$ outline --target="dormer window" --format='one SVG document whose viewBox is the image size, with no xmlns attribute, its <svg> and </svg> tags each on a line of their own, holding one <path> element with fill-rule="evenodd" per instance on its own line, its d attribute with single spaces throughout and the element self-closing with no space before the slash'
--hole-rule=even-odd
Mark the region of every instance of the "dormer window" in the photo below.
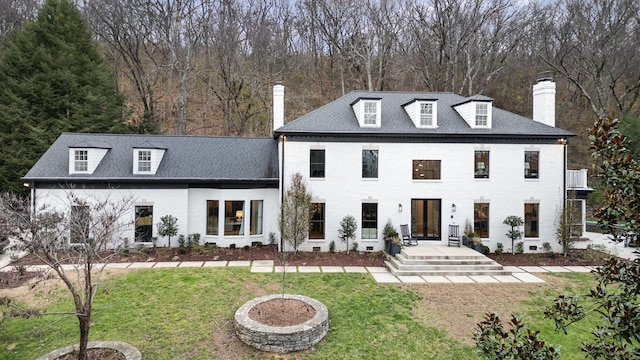
<svg viewBox="0 0 640 360">
<path fill-rule="evenodd" d="M 486 127 L 488 124 L 487 120 L 488 118 L 488 104 L 486 103 L 476 103 L 476 120 L 475 122 L 477 127 Z"/>
<path fill-rule="evenodd" d="M 426 126 L 428 127 L 433 126 L 433 104 L 431 103 L 421 103 L 420 106 L 420 125 L 422 126 Z"/>
<path fill-rule="evenodd" d="M 79 172 L 86 173 L 88 170 L 88 150 L 75 150 L 74 153 L 74 172 L 76 172 L 81 173 Z"/>
<path fill-rule="evenodd" d="M 133 149 L 133 174 L 138 175 L 155 175 L 166 151 L 164 148 L 160 148 L 160 145 L 156 145 L 149 143 L 147 147 Z"/>
<path fill-rule="evenodd" d="M 367 125 L 376 125 L 377 123 L 377 102 L 371 101 L 365 101 L 364 104 L 364 124 Z"/>
<path fill-rule="evenodd" d="M 415 99 L 408 103 L 403 105 L 402 105 L 404 109 L 416 128 L 438 128 L 437 119 L 437 101 L 434 99 Z"/>
<path fill-rule="evenodd" d="M 363 127 L 368 127 L 379 128 L 381 125 L 381 99 L 370 99 L 372 98 L 365 99 L 361 98 L 351 104 L 352 108 L 360 126 Z"/>
<path fill-rule="evenodd" d="M 138 153 L 138 171 L 141 172 L 150 172 L 151 170 L 151 151 L 149 150 L 139 150 Z"/>
</svg>

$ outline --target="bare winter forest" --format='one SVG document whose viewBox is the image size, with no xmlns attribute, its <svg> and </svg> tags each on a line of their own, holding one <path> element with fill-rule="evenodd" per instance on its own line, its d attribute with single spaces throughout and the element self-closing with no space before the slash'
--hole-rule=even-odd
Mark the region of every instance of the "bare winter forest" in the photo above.
<svg viewBox="0 0 640 360">
<path fill-rule="evenodd" d="M 291 120 L 355 89 L 378 91 L 427 91 L 452 92 L 464 95 L 482 94 L 494 98 L 494 106 L 531 117 L 531 87 L 540 77 L 553 77 L 557 83 L 557 125 L 580 135 L 570 142 L 570 167 L 589 167 L 587 131 L 597 117 L 610 116 L 638 124 L 640 85 L 640 3 L 636 0 L 351 0 L 76 0 L 106 58 L 116 70 L 119 88 L 126 97 L 132 122 L 150 121 L 167 134 L 197 134 L 235 136 L 265 136 L 271 133 L 271 88 L 276 81 L 283 81 L 286 87 L 286 120 Z M 0 38 L 35 16 L 41 0 L 0 0 Z"/>
</svg>

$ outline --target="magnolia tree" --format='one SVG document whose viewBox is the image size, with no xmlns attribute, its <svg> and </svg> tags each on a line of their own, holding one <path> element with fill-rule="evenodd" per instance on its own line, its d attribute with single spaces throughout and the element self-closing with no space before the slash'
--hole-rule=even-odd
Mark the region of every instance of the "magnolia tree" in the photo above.
<svg viewBox="0 0 640 360">
<path fill-rule="evenodd" d="M 13 249 L 27 252 L 36 257 L 45 264 L 61 279 L 72 296 L 76 312 L 66 314 L 78 318 L 80 336 L 78 360 L 87 359 L 87 347 L 92 314 L 92 306 L 99 286 L 102 273 L 111 258 L 117 254 L 122 245 L 123 232 L 130 229 L 133 222 L 132 210 L 133 198 L 127 198 L 117 201 L 87 197 L 79 197 L 68 191 L 64 198 L 59 199 L 58 207 L 44 205 L 30 212 L 28 198 L 7 192 L 0 194 L 0 207 L 2 211 L 3 231 L 15 241 Z"/>
</svg>

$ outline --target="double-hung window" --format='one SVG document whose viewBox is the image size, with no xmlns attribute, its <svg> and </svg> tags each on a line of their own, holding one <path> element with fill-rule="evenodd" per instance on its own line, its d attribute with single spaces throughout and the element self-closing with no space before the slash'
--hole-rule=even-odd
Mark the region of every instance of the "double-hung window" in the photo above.
<svg viewBox="0 0 640 360">
<path fill-rule="evenodd" d="M 484 103 L 477 103 L 476 106 L 476 126 L 486 127 L 488 124 L 488 104 Z"/>
<path fill-rule="evenodd" d="M 420 125 L 423 126 L 433 126 L 433 104 L 431 103 L 421 103 L 420 106 Z"/>
<path fill-rule="evenodd" d="M 377 123 L 377 102 L 375 101 L 365 101 L 364 104 L 364 124 L 367 125 L 376 125 Z"/>
<path fill-rule="evenodd" d="M 74 171 L 77 172 L 87 172 L 88 170 L 88 150 L 75 150 L 74 153 Z"/>
<path fill-rule="evenodd" d="M 378 178 L 378 150 L 362 150 L 362 178 Z"/>
<path fill-rule="evenodd" d="M 489 151 L 475 151 L 474 160 L 474 178 L 489 178 Z"/>
<path fill-rule="evenodd" d="M 377 203 L 362 203 L 362 239 L 377 239 Z"/>
<path fill-rule="evenodd" d="M 151 151 L 149 150 L 139 150 L 138 153 L 138 171 L 141 172 L 150 172 L 151 170 Z"/>
<path fill-rule="evenodd" d="M 325 178 L 325 150 L 310 150 L 310 178 Z"/>
<path fill-rule="evenodd" d="M 482 238 L 489 238 L 489 203 L 474 203 L 474 232 Z"/>
<path fill-rule="evenodd" d="M 524 158 L 524 175 L 525 179 L 539 179 L 539 151 L 525 151 Z"/>
</svg>

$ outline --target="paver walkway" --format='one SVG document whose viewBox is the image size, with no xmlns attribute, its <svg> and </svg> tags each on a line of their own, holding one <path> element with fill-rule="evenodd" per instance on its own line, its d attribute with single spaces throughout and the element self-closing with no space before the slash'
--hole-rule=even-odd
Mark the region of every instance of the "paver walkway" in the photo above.
<svg viewBox="0 0 640 360">
<path fill-rule="evenodd" d="M 594 267 L 574 266 L 568 266 L 562 267 L 558 266 L 538 267 L 534 266 L 508 267 L 513 275 L 454 276 L 394 276 L 385 267 L 335 266 L 288 266 L 286 270 L 289 273 L 369 273 L 377 283 L 409 283 L 413 284 L 426 283 L 453 283 L 457 284 L 476 283 L 498 284 L 503 283 L 542 283 L 545 281 L 533 275 L 536 273 L 555 272 L 590 272 Z M 218 267 L 248 267 L 252 273 L 265 273 L 282 272 L 281 267 L 275 265 L 273 260 L 258 260 L 254 261 L 225 261 L 157 262 L 108 263 L 106 269 L 135 269 L 203 267 L 207 268 Z M 34 271 L 47 268 L 46 264 L 26 266 L 28 271 Z M 0 271 L 13 271 L 12 266 L 5 266 Z M 64 265 L 71 270 L 71 265 Z"/>
</svg>

